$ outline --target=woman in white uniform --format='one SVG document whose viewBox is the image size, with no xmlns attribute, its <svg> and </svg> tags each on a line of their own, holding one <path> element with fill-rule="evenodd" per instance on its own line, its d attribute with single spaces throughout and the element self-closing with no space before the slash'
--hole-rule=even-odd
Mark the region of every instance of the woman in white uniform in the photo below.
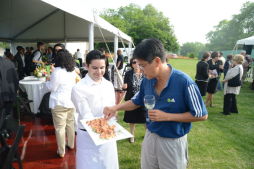
<svg viewBox="0 0 254 169">
<path fill-rule="evenodd" d="M 90 137 L 81 124 L 80 120 L 85 119 L 89 119 L 93 117 L 99 117 L 103 116 L 103 108 L 106 106 L 111 106 L 115 104 L 115 99 L 114 88 L 111 82 L 103 78 L 105 71 L 105 56 L 101 52 L 97 50 L 93 50 L 87 54 L 86 61 L 88 72 L 86 76 L 73 88 L 72 93 L 72 100 L 76 108 L 78 115 L 78 122 L 76 159 L 76 169 L 119 169 L 117 150 L 117 146 L 115 141 L 110 142 L 102 145 L 96 146 Z"/>
</svg>

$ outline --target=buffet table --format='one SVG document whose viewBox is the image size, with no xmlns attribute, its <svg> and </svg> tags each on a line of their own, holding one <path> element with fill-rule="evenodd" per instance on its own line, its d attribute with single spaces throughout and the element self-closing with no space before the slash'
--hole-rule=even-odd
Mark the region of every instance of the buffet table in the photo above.
<svg viewBox="0 0 254 169">
<path fill-rule="evenodd" d="M 40 111 L 38 110 L 42 99 L 45 93 L 49 92 L 49 91 L 46 86 L 46 82 L 38 79 L 36 81 L 36 78 L 31 77 L 19 81 L 19 84 L 22 89 L 27 93 L 28 97 L 28 99 L 34 101 L 30 103 L 30 108 L 33 113 L 36 114 Z"/>
</svg>

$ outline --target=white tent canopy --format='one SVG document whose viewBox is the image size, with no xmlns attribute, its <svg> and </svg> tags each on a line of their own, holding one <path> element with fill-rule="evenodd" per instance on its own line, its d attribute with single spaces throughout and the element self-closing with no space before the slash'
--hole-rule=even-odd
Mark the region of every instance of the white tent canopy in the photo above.
<svg viewBox="0 0 254 169">
<path fill-rule="evenodd" d="M 35 42 L 39 41 L 48 42 L 85 41 L 91 42 L 96 41 L 102 42 L 103 38 L 100 31 L 100 27 L 106 41 L 118 43 L 118 39 L 116 40 L 119 36 L 126 43 L 133 41 L 130 37 L 100 17 L 93 12 L 89 5 L 88 1 L 80 0 L 0 0 L 0 41 L 13 42 Z"/>
<path fill-rule="evenodd" d="M 245 38 L 240 40 L 238 40 L 236 44 L 239 45 L 254 45 L 254 36 L 250 36 L 252 37 Z"/>
</svg>

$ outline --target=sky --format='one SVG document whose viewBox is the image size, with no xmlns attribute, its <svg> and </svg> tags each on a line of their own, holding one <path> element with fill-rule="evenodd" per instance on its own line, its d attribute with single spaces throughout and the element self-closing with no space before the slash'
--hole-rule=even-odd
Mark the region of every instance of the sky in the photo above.
<svg viewBox="0 0 254 169">
<path fill-rule="evenodd" d="M 179 43 L 182 44 L 188 42 L 198 42 L 207 43 L 206 34 L 210 31 L 222 20 L 226 19 L 230 20 L 234 14 L 239 14 L 242 5 L 249 0 L 108 0 L 104 1 L 100 0 L 93 0 L 88 2 L 90 6 L 98 11 L 101 11 L 108 8 L 117 9 L 122 6 L 126 6 L 133 2 L 143 8 L 148 4 L 152 4 L 157 10 L 163 12 L 164 16 L 168 17 L 173 28 Z"/>
</svg>

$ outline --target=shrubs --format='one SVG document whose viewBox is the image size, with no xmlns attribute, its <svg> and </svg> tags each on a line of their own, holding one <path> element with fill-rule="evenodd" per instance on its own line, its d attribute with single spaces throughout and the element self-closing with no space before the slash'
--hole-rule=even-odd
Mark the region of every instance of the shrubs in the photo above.
<svg viewBox="0 0 254 169">
<path fill-rule="evenodd" d="M 188 57 L 193 58 L 195 58 L 196 57 L 194 53 L 188 53 Z"/>
</svg>

